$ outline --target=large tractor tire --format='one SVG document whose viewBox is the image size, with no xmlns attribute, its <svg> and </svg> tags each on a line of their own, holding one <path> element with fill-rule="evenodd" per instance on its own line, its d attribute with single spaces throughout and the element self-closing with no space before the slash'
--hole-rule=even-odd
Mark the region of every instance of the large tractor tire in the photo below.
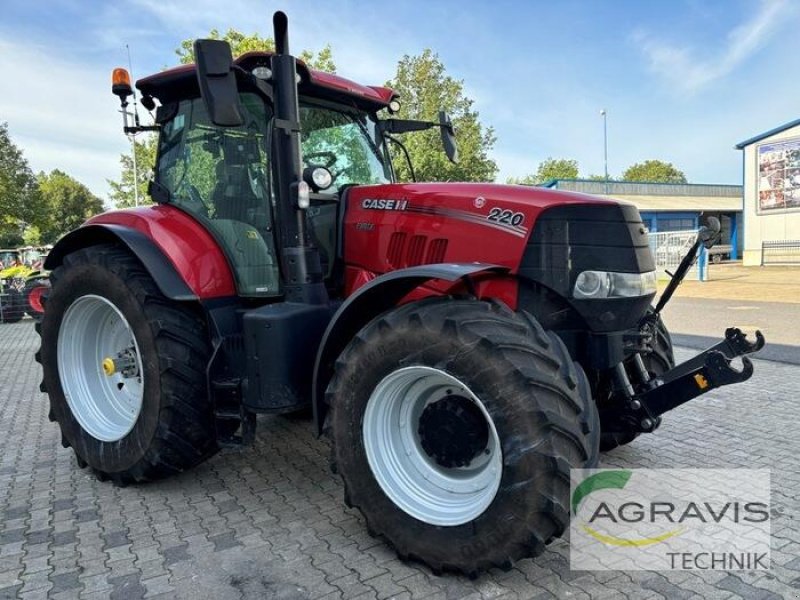
<svg viewBox="0 0 800 600">
<path fill-rule="evenodd" d="M 44 297 L 49 291 L 51 286 L 48 278 L 39 278 L 27 282 L 23 291 L 23 295 L 25 300 L 25 310 L 30 317 L 36 322 L 40 322 L 44 313 L 44 306 L 43 301 Z"/>
<path fill-rule="evenodd" d="M 652 352 L 642 356 L 645 367 L 652 378 L 662 375 L 673 368 L 675 364 L 673 348 L 671 337 L 665 325 L 659 315 L 655 325 L 655 333 L 653 337 Z M 638 437 L 639 433 L 625 432 L 602 432 L 600 438 L 600 452 L 606 452 L 628 444 Z M 601 394 L 609 395 L 611 393 L 607 390 Z"/>
<path fill-rule="evenodd" d="M 362 511 L 370 532 L 387 540 L 402 558 L 423 561 L 435 571 L 452 570 L 471 575 L 492 567 L 510 568 L 514 560 L 537 555 L 567 528 L 570 468 L 594 467 L 598 461 L 599 421 L 585 375 L 555 334 L 546 332 L 531 316 L 514 312 L 501 305 L 478 301 L 436 298 L 406 305 L 377 317 L 356 335 L 338 360 L 326 396 L 331 408 L 326 429 L 332 438 L 334 467 L 344 480 L 346 502 Z"/>
<path fill-rule="evenodd" d="M 16 289 L 9 289 L 0 295 L 0 323 L 18 323 L 23 317 L 25 312 L 24 307 L 24 298 Z"/>
<path fill-rule="evenodd" d="M 90 466 L 100 479 L 110 479 L 120 484 L 158 479 L 188 469 L 213 455 L 217 449 L 212 409 L 205 386 L 205 370 L 210 352 L 204 319 L 188 305 L 167 300 L 138 260 L 121 247 L 100 244 L 69 254 L 51 276 L 52 287 L 42 322 L 37 325 L 43 343 L 36 359 L 42 363 L 44 377 L 42 388 L 50 396 L 50 419 L 59 422 L 64 447 L 73 447 L 79 466 Z"/>
</svg>

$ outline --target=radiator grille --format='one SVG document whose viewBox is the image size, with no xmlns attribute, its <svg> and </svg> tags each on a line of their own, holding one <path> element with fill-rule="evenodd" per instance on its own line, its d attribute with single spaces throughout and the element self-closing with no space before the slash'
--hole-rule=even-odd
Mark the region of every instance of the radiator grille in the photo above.
<svg viewBox="0 0 800 600">
<path fill-rule="evenodd" d="M 443 263 L 448 242 L 446 239 L 440 238 L 431 241 L 428 250 L 426 264 Z"/>
<path fill-rule="evenodd" d="M 400 232 L 394 232 L 391 236 L 387 252 L 387 260 L 390 265 L 395 268 L 402 268 L 403 264 L 403 257 L 407 234 Z"/>
<path fill-rule="evenodd" d="M 390 238 L 387 250 L 387 262 L 391 267 L 396 269 L 414 266 L 444 262 L 448 240 L 443 238 L 438 238 L 430 240 L 424 235 L 417 235 L 409 237 L 405 232 L 393 232 Z"/>
</svg>

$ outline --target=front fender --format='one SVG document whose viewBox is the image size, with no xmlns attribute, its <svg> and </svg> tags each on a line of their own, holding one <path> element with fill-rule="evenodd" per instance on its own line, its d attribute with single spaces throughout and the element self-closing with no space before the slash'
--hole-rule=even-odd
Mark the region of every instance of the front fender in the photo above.
<svg viewBox="0 0 800 600">
<path fill-rule="evenodd" d="M 443 263 L 425 265 L 393 271 L 378 277 L 361 287 L 341 305 L 331 320 L 324 334 L 318 351 L 314 369 L 312 400 L 314 419 L 318 433 L 321 433 L 327 408 L 324 402 L 324 392 L 333 373 L 334 362 L 357 332 L 373 318 L 395 306 L 414 289 L 431 280 L 456 281 L 463 278 L 487 272 L 492 273 L 507 273 L 509 268 L 496 265 L 477 263 Z"/>
</svg>

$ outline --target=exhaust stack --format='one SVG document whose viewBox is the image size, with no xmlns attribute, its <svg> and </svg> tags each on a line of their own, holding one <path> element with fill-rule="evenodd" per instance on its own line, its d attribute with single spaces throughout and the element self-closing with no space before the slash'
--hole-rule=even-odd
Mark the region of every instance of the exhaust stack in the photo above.
<svg viewBox="0 0 800 600">
<path fill-rule="evenodd" d="M 307 231 L 306 214 L 304 209 L 308 207 L 308 184 L 303 181 L 300 142 L 300 122 L 297 82 L 296 58 L 290 54 L 288 34 L 288 19 L 284 12 L 278 11 L 273 15 L 274 38 L 277 52 L 271 58 L 273 81 L 275 115 L 274 122 L 274 157 L 277 167 L 276 188 L 279 200 L 278 213 L 279 217 L 285 292 L 287 300 L 312 304 L 327 303 L 328 297 L 324 285 L 319 253 L 311 244 Z"/>
</svg>

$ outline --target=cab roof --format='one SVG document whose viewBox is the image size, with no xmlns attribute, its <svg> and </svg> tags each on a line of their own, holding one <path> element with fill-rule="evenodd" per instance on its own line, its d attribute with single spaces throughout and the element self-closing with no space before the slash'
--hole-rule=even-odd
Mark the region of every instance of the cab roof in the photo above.
<svg viewBox="0 0 800 600">
<path fill-rule="evenodd" d="M 397 95 L 395 91 L 389 88 L 380 86 L 366 86 L 337 75 L 309 68 L 303 61 L 297 59 L 297 71 L 301 78 L 298 88 L 301 95 L 353 104 L 368 110 L 379 110 L 387 106 Z M 199 94 L 195 64 L 187 64 L 175 67 L 138 80 L 136 86 L 142 94 L 159 99 L 161 104 Z M 273 53 L 255 51 L 243 54 L 234 60 L 234 64 L 249 72 L 260 66 L 269 67 Z"/>
</svg>

